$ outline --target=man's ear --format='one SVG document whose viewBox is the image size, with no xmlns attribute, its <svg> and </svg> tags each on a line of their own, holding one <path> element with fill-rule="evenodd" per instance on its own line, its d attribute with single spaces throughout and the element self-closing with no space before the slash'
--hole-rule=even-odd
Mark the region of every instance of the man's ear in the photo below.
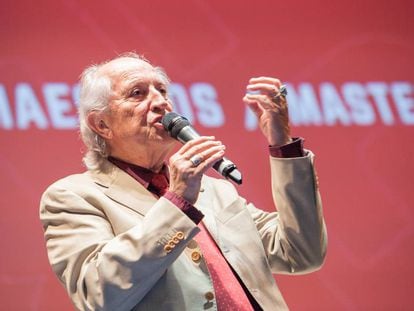
<svg viewBox="0 0 414 311">
<path fill-rule="evenodd" d="M 100 136 L 105 139 L 109 139 L 112 138 L 112 132 L 110 128 L 108 127 L 107 122 L 102 113 L 102 112 L 95 111 L 91 111 L 88 115 L 87 118 L 87 122 L 89 127 L 96 133 Z"/>
</svg>

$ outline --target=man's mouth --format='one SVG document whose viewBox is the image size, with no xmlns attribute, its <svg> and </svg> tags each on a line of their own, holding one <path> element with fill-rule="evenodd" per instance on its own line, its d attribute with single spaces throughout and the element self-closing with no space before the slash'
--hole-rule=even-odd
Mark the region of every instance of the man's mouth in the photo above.
<svg viewBox="0 0 414 311">
<path fill-rule="evenodd" d="M 152 122 L 152 126 L 157 127 L 155 128 L 160 128 L 164 129 L 164 127 L 162 123 L 161 124 L 162 117 L 158 117 Z"/>
</svg>

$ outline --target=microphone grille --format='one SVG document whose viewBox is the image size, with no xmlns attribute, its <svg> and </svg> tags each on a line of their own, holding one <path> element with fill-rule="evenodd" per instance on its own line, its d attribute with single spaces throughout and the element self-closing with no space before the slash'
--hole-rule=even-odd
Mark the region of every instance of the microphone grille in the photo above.
<svg viewBox="0 0 414 311">
<path fill-rule="evenodd" d="M 161 121 L 162 125 L 163 125 L 165 130 L 169 132 L 170 136 L 174 137 L 172 138 L 177 138 L 178 133 L 186 126 L 190 124 L 190 122 L 184 117 L 174 112 L 169 112 L 164 115 Z"/>
<path fill-rule="evenodd" d="M 174 112 L 168 112 L 170 113 L 166 113 L 162 118 L 161 122 L 165 129 L 167 132 L 170 125 L 173 121 L 176 118 L 181 116 Z"/>
</svg>

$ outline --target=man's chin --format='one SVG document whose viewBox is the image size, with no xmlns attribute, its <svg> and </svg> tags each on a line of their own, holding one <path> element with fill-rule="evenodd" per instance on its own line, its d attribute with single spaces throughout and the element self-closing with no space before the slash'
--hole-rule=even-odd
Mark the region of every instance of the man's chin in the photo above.
<svg viewBox="0 0 414 311">
<path fill-rule="evenodd" d="M 176 140 L 169 135 L 169 133 L 164 130 L 160 131 L 157 131 L 151 136 L 155 139 L 167 144 L 171 144 L 175 142 Z"/>
</svg>

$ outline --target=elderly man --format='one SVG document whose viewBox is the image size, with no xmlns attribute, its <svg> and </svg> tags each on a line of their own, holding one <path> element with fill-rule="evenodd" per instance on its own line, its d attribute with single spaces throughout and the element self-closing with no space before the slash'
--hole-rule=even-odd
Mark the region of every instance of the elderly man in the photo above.
<svg viewBox="0 0 414 311">
<path fill-rule="evenodd" d="M 186 143 L 165 162 L 175 142 L 164 129 L 160 121 L 173 108 L 167 94 L 168 78 L 162 69 L 153 66 L 146 60 L 135 54 L 128 54 L 86 69 L 81 78 L 80 125 L 82 138 L 88 149 L 84 161 L 88 169 L 85 173 L 69 176 L 56 182 L 48 188 L 41 199 L 40 216 L 44 229 L 49 260 L 54 271 L 66 289 L 76 308 L 83 310 L 283 310 L 287 308 L 271 273 L 304 273 L 314 271 L 322 265 L 326 248 L 326 234 L 313 165 L 313 153 L 302 149 L 302 140 L 290 138 L 286 100 L 279 92 L 281 84 L 277 79 L 264 77 L 251 79 L 247 87 L 248 93 L 243 100 L 257 115 L 261 129 L 269 143 L 273 196 L 278 205 L 278 212 L 266 212 L 245 201 L 230 182 L 204 175 L 225 153 L 225 146 L 213 137 L 203 136 Z M 201 159 L 200 164 L 192 160 L 195 155 Z"/>
</svg>

